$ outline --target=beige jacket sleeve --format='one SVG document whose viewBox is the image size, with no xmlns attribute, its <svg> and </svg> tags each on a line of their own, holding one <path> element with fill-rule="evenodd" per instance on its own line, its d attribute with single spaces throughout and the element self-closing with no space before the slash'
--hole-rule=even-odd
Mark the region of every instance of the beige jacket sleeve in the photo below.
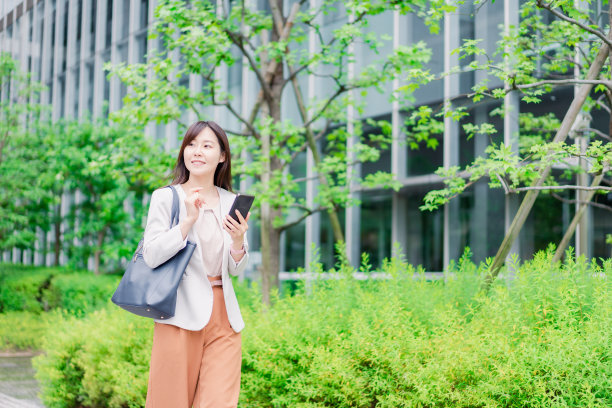
<svg viewBox="0 0 612 408">
<path fill-rule="evenodd" d="M 248 251 L 248 243 L 247 238 L 245 233 L 243 246 L 245 250 L 244 254 L 240 261 L 237 263 L 231 255 L 231 250 L 232 249 L 228 250 L 229 255 L 228 266 L 228 270 L 229 274 L 234 275 L 238 275 L 242 273 L 246 267 L 248 263 L 249 254 Z M 230 247 L 231 249 L 231 244 Z"/>
<path fill-rule="evenodd" d="M 143 258 L 145 262 L 149 267 L 154 268 L 162 264 L 174 256 L 175 254 L 186 246 L 187 238 L 183 239 L 180 227 L 180 223 L 170 229 L 170 221 L 173 195 L 170 188 L 163 188 L 154 191 L 151 198 L 143 241 Z"/>
</svg>

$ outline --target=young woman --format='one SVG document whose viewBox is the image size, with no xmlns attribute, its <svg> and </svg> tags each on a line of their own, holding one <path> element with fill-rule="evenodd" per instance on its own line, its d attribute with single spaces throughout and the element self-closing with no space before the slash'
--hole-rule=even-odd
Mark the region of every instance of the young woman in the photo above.
<svg viewBox="0 0 612 408">
<path fill-rule="evenodd" d="M 237 274 L 243 271 L 248 261 L 246 234 L 250 212 L 245 219 L 237 210 L 238 222 L 227 214 L 236 195 L 231 192 L 231 158 L 227 134 L 213 121 L 198 121 L 190 126 L 185 135 L 174 170 L 173 186 L 181 199 L 178 225 L 169 229 L 173 193 L 169 188 L 158 189 L 152 194 L 143 244 L 143 258 L 150 267 L 156 267 L 172 257 L 190 241 L 197 245 L 178 288 L 175 316 L 164 320 L 156 320 L 155 324 L 146 404 L 147 408 L 228 408 L 237 406 L 240 383 L 241 351 L 241 331 L 244 326 L 229 274 Z"/>
</svg>

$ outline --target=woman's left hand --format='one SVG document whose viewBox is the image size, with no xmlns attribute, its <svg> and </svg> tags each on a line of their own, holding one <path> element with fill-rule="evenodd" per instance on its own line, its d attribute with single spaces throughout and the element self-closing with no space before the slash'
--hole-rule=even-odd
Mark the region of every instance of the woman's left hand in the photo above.
<svg viewBox="0 0 612 408">
<path fill-rule="evenodd" d="M 235 250 L 239 250 L 242 246 L 244 241 L 244 236 L 248 228 L 248 221 L 250 217 L 250 211 L 247 215 L 246 220 L 238 210 L 236 210 L 236 214 L 238 218 L 239 222 L 232 217 L 228 214 L 224 220 L 224 228 L 229 234 L 233 242 L 233 246 Z"/>
</svg>

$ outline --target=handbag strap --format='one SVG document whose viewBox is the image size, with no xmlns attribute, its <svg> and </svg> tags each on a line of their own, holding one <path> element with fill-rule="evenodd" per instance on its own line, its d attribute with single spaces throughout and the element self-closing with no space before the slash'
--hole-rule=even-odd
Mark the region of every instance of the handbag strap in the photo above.
<svg viewBox="0 0 612 408">
<path fill-rule="evenodd" d="M 179 217 L 179 198 L 176 189 L 172 185 L 168 186 L 167 187 L 171 189 L 173 194 L 173 198 L 171 211 L 170 228 L 174 227 L 178 223 Z"/>
<path fill-rule="evenodd" d="M 178 224 L 179 214 L 179 198 L 175 188 L 171 185 L 166 187 L 171 189 L 173 194 L 173 198 L 171 211 L 170 224 L 170 228 Z M 131 261 L 135 261 L 137 255 L 141 253 L 144 240 L 144 236 L 140 241 L 134 254 Z"/>
</svg>

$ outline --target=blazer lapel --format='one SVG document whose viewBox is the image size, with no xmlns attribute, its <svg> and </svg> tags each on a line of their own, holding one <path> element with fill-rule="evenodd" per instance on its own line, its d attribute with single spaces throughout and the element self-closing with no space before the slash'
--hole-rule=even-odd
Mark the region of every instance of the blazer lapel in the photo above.
<svg viewBox="0 0 612 408">
<path fill-rule="evenodd" d="M 219 195 L 220 205 L 220 214 L 222 223 L 231 208 L 232 202 L 232 195 L 225 190 L 217 186 L 217 190 Z M 223 247 L 222 270 L 222 277 L 225 277 L 227 275 L 226 271 L 228 270 L 227 265 L 229 261 L 229 246 L 232 244 L 229 241 L 229 235 L 223 228 L 222 234 L 224 238 L 223 241 Z"/>
</svg>

